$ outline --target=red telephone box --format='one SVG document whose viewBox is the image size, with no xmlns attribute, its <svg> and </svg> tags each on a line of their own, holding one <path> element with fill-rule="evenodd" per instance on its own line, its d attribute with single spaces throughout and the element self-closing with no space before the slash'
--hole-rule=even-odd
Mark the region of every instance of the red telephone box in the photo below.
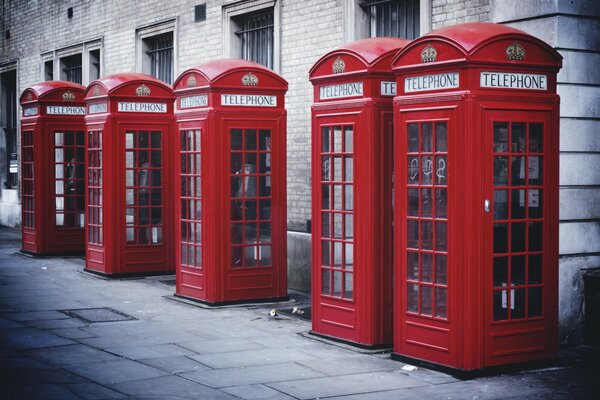
<svg viewBox="0 0 600 400">
<path fill-rule="evenodd" d="M 135 73 L 124 73 L 103 78 L 93 82 L 87 87 L 85 99 L 88 108 L 86 117 L 88 190 L 86 198 L 88 222 L 86 236 L 87 245 L 86 270 L 102 275 L 115 276 L 160 273 L 166 273 L 174 270 L 173 209 L 173 143 L 172 133 L 174 97 L 170 86 L 148 75 Z"/>
<path fill-rule="evenodd" d="M 391 68 L 391 59 L 408 41 L 395 38 L 373 38 L 353 42 L 323 56 L 312 68 L 309 75 L 314 87 L 314 102 L 312 109 L 312 333 L 348 342 L 361 347 L 377 347 L 392 344 L 393 297 L 392 280 L 392 185 L 393 171 L 392 152 L 393 124 L 392 101 L 395 91 L 395 83 Z"/>
<path fill-rule="evenodd" d="M 286 146 L 286 116 L 284 98 L 288 82 L 262 65 L 242 60 L 216 60 L 191 68 L 180 75 L 174 85 L 177 109 L 176 114 L 179 143 L 179 164 L 176 213 L 179 223 L 176 235 L 177 248 L 176 259 L 177 270 L 176 295 L 214 305 L 237 302 L 266 300 L 275 301 L 287 299 Z"/>
<path fill-rule="evenodd" d="M 38 255 L 84 253 L 84 199 L 85 195 L 84 166 L 85 145 L 84 123 L 85 107 L 83 101 L 84 87 L 75 83 L 59 81 L 49 81 L 34 85 L 24 91 L 20 99 L 22 108 L 21 129 L 21 158 L 22 166 L 21 179 L 22 201 L 22 251 Z"/>
<path fill-rule="evenodd" d="M 436 363 L 462 373 L 505 364 L 554 358 L 557 352 L 558 286 L 558 228 L 559 98 L 556 93 L 556 75 L 561 66 L 561 56 L 547 44 L 517 29 L 490 23 L 467 23 L 434 31 L 414 41 L 398 53 L 393 63 L 399 89 L 394 101 L 396 190 L 395 262 L 396 292 L 394 356 Z"/>
</svg>

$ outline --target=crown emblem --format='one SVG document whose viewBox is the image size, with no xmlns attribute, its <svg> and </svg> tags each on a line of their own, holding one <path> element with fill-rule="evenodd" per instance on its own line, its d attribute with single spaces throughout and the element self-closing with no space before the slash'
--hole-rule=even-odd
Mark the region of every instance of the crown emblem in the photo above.
<svg viewBox="0 0 600 400">
<path fill-rule="evenodd" d="M 259 82 L 259 78 L 250 72 L 247 73 L 247 74 L 243 76 L 242 80 L 242 84 L 245 86 L 257 86 Z"/>
<path fill-rule="evenodd" d="M 343 73 L 345 70 L 345 62 L 338 56 L 336 60 L 333 62 L 332 67 L 332 72 L 335 74 Z"/>
<path fill-rule="evenodd" d="M 99 86 L 95 86 L 93 89 L 93 96 L 99 96 L 100 94 L 100 90 Z"/>
<path fill-rule="evenodd" d="M 506 56 L 508 60 L 512 60 L 521 61 L 525 58 L 526 53 L 524 47 L 519 44 L 515 42 L 506 48 Z"/>
<path fill-rule="evenodd" d="M 150 88 L 143 84 L 141 84 L 136 90 L 136 95 L 141 96 L 149 96 L 151 92 Z"/>
<path fill-rule="evenodd" d="M 437 50 L 431 45 L 427 45 L 422 51 L 421 53 L 421 57 L 422 63 L 428 63 L 435 62 L 437 58 Z"/>
<path fill-rule="evenodd" d="M 75 99 L 75 95 L 70 91 L 66 91 L 62 96 L 63 100 L 66 101 L 74 101 Z"/>
<path fill-rule="evenodd" d="M 193 74 L 189 76 L 187 80 L 187 85 L 188 87 L 192 87 L 196 86 L 197 82 L 196 78 Z"/>
</svg>

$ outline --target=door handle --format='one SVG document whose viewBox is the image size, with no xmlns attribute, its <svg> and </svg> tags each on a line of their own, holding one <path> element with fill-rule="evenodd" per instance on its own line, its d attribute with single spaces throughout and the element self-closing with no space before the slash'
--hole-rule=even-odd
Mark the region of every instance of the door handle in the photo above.
<svg viewBox="0 0 600 400">
<path fill-rule="evenodd" d="M 491 212 L 490 211 L 490 200 L 486 199 L 484 201 L 484 211 L 487 213 Z"/>
</svg>

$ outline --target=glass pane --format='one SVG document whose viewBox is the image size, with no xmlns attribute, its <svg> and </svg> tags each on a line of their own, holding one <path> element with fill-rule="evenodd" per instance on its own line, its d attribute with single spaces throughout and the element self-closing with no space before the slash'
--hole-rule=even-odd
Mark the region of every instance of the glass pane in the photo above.
<svg viewBox="0 0 600 400">
<path fill-rule="evenodd" d="M 421 200 L 421 216 L 424 217 L 432 217 L 432 208 L 433 203 L 432 194 L 432 189 L 430 188 L 423 188 L 421 191 L 422 195 Z"/>
<path fill-rule="evenodd" d="M 322 127 L 322 153 L 329 153 L 330 151 L 330 128 L 328 127 Z"/>
<path fill-rule="evenodd" d="M 55 225 L 58 226 L 64 226 L 64 214 L 56 214 L 55 217 Z"/>
<path fill-rule="evenodd" d="M 259 264 L 262 266 L 270 266 L 272 262 L 271 251 L 271 246 L 267 245 L 263 245 L 258 247 L 259 251 L 259 260 L 260 260 Z"/>
<path fill-rule="evenodd" d="M 529 189 L 528 192 L 528 202 L 527 200 L 528 206 L 529 218 L 543 218 L 543 189 Z"/>
<path fill-rule="evenodd" d="M 351 157 L 345 157 L 344 160 L 345 160 L 345 164 L 344 181 L 351 182 L 353 181 L 353 158 Z"/>
<path fill-rule="evenodd" d="M 330 234 L 330 213 L 323 212 L 322 215 L 322 229 L 321 236 L 325 238 L 331 237 Z"/>
<path fill-rule="evenodd" d="M 508 151 L 508 124 L 504 122 L 496 122 L 493 124 L 494 136 L 494 152 L 499 153 L 499 152 L 503 153 Z"/>
<path fill-rule="evenodd" d="M 435 223 L 436 233 L 435 231 L 436 236 L 436 240 L 435 249 L 438 251 L 447 251 L 447 223 L 445 222 L 437 222 Z"/>
<path fill-rule="evenodd" d="M 427 315 L 432 315 L 433 295 L 433 288 L 430 286 L 420 286 L 421 302 L 421 310 L 420 314 Z"/>
<path fill-rule="evenodd" d="M 508 219 L 508 190 L 494 190 L 494 220 L 503 220 Z"/>
<path fill-rule="evenodd" d="M 345 254 L 345 264 L 344 266 L 346 270 L 353 270 L 353 255 L 354 257 L 353 250 L 353 243 L 346 243 L 344 244 L 345 250 L 344 248 Z"/>
<path fill-rule="evenodd" d="M 408 188 L 408 215 L 411 216 L 418 217 L 419 207 L 419 189 L 415 188 Z"/>
<path fill-rule="evenodd" d="M 508 173 L 508 158 L 503 156 L 499 157 L 494 157 L 494 186 L 505 185 L 509 184 L 507 179 Z"/>
<path fill-rule="evenodd" d="M 163 153 L 159 150 L 154 150 L 152 151 L 151 152 L 151 166 L 154 167 L 161 167 L 162 156 L 161 153 Z"/>
<path fill-rule="evenodd" d="M 64 169 L 62 164 L 57 164 L 59 165 L 55 165 L 55 177 L 56 179 L 60 179 L 64 178 L 63 171 L 64 173 L 63 169 Z"/>
<path fill-rule="evenodd" d="M 266 223 L 260 223 L 259 228 L 259 241 L 262 243 L 267 243 L 271 242 L 272 234 L 271 225 L 270 221 Z"/>
<path fill-rule="evenodd" d="M 341 242 L 333 242 L 333 266 L 336 267 L 341 268 L 343 265 L 342 260 L 343 262 L 342 248 L 343 250 L 343 243 Z"/>
<path fill-rule="evenodd" d="M 512 289 L 511 292 L 511 318 L 513 319 L 520 318 L 524 318 L 525 316 L 526 302 L 525 304 L 526 296 L 526 289 Z"/>
<path fill-rule="evenodd" d="M 511 219 L 525 219 L 525 201 L 526 203 L 525 195 L 526 191 L 523 189 L 518 190 L 513 190 L 511 194 Z"/>
<path fill-rule="evenodd" d="M 518 152 L 519 153 L 524 153 L 526 150 L 525 126 L 525 123 L 519 122 L 513 122 L 512 125 L 512 140 L 511 138 L 512 152 L 514 153 Z"/>
<path fill-rule="evenodd" d="M 493 291 L 493 312 L 495 321 L 500 320 L 505 320 L 508 318 L 507 297 L 507 293 L 506 289 L 501 291 Z"/>
<path fill-rule="evenodd" d="M 322 156 L 322 180 L 325 181 L 329 181 L 331 180 L 330 169 L 330 157 L 328 156 Z"/>
<path fill-rule="evenodd" d="M 345 126 L 344 152 L 348 153 L 352 153 L 353 151 L 353 127 L 351 126 Z"/>
<path fill-rule="evenodd" d="M 338 157 L 333 157 L 334 164 L 333 171 L 333 180 L 339 182 L 343 181 L 342 180 L 342 157 L 336 156 Z"/>
<path fill-rule="evenodd" d="M 529 232 L 529 251 L 541 251 L 543 248 L 543 222 L 531 222 L 528 224 Z"/>
<path fill-rule="evenodd" d="M 62 162 L 64 159 L 64 151 L 62 148 L 58 148 L 56 149 L 55 150 L 55 162 Z"/>
<path fill-rule="evenodd" d="M 330 270 L 326 269 L 322 269 L 321 273 L 322 281 L 322 288 L 321 293 L 324 294 L 330 294 Z"/>
<path fill-rule="evenodd" d="M 64 181 L 55 181 L 55 193 L 56 195 L 60 195 L 64 194 Z"/>
<path fill-rule="evenodd" d="M 151 134 L 151 148 L 157 149 L 155 148 L 161 148 L 161 132 L 159 131 L 152 131 Z"/>
<path fill-rule="evenodd" d="M 433 182 L 432 177 L 433 161 L 431 156 L 423 156 L 422 159 L 422 177 L 421 184 L 424 185 L 432 185 Z"/>
<path fill-rule="evenodd" d="M 529 128 L 529 152 L 543 152 L 544 147 L 543 138 L 543 123 L 530 123 Z"/>
<path fill-rule="evenodd" d="M 528 317 L 542 316 L 542 287 L 535 287 L 529 288 L 528 311 Z"/>
<path fill-rule="evenodd" d="M 543 264 L 542 263 L 542 255 L 530 255 L 529 258 L 528 281 L 529 284 L 537 284 L 542 283 L 543 276 L 542 271 Z"/>
<path fill-rule="evenodd" d="M 408 184 L 418 184 L 419 174 L 419 157 L 417 156 L 412 156 L 408 158 Z"/>
<path fill-rule="evenodd" d="M 231 249 L 231 267 L 236 268 L 242 267 L 242 257 L 243 247 L 241 246 L 232 246 Z"/>
<path fill-rule="evenodd" d="M 234 244 L 241 244 L 242 242 L 242 236 L 244 224 L 231 224 L 231 243 Z"/>
<path fill-rule="evenodd" d="M 525 156 L 520 156 L 518 157 L 511 157 L 511 167 L 512 169 L 511 184 L 515 186 L 520 186 L 525 184 Z"/>
<path fill-rule="evenodd" d="M 407 279 L 410 280 L 415 280 L 415 281 L 419 279 L 419 253 L 415 252 L 407 252 Z"/>
<path fill-rule="evenodd" d="M 187 265 L 188 263 L 188 245 L 186 244 L 182 244 L 181 247 L 181 263 Z"/>
<path fill-rule="evenodd" d="M 340 126 L 335 126 L 333 129 L 333 152 L 337 153 L 341 153 L 342 151 L 342 130 Z"/>
<path fill-rule="evenodd" d="M 342 293 L 342 272 L 340 271 L 335 271 L 334 269 L 333 274 L 333 286 L 332 295 L 334 296 L 341 297 Z"/>
<path fill-rule="evenodd" d="M 333 215 L 333 220 L 334 224 L 333 229 L 335 239 L 336 238 L 342 238 L 342 223 L 343 215 L 340 213 L 336 213 L 334 214 Z"/>
<path fill-rule="evenodd" d="M 408 240 L 407 247 L 410 248 L 418 248 L 419 246 L 419 222 L 415 220 L 411 220 L 407 221 L 407 230 Z"/>
<path fill-rule="evenodd" d="M 511 226 L 511 252 L 521 252 L 525 251 L 525 244 L 526 236 L 525 227 L 525 223 L 512 223 Z"/>
<path fill-rule="evenodd" d="M 354 274 L 346 272 L 348 273 L 344 273 L 344 295 L 343 297 L 347 299 L 352 299 L 353 297 L 353 275 Z"/>
<path fill-rule="evenodd" d="M 338 210 L 342 210 L 342 195 L 343 185 L 339 184 L 337 185 L 333 185 L 334 194 L 333 199 L 334 203 L 333 205 L 333 209 Z"/>
<path fill-rule="evenodd" d="M 511 256 L 511 285 L 521 285 L 525 284 L 525 256 Z"/>
<path fill-rule="evenodd" d="M 230 139 L 230 149 L 233 150 L 242 150 L 242 130 L 240 129 L 233 129 L 231 130 Z"/>
<path fill-rule="evenodd" d="M 433 151 L 432 144 L 432 123 L 422 123 L 421 126 L 422 131 L 421 134 L 421 152 L 431 152 Z"/>
<path fill-rule="evenodd" d="M 323 184 L 321 185 L 322 191 L 322 209 L 326 209 L 324 210 L 330 209 L 330 189 L 331 189 L 329 184 Z"/>
<path fill-rule="evenodd" d="M 322 244 L 322 259 L 321 257 L 322 266 L 329 266 L 331 265 L 330 254 L 330 243 L 332 242 L 326 241 L 325 240 L 321 242 Z"/>
<path fill-rule="evenodd" d="M 508 281 L 508 257 L 495 257 L 493 260 L 493 287 L 499 287 L 506 286 Z"/>
<path fill-rule="evenodd" d="M 63 210 L 64 208 L 64 197 L 56 197 L 55 200 L 55 209 L 58 210 Z"/>
<path fill-rule="evenodd" d="M 421 249 L 432 250 L 433 248 L 433 221 L 421 221 Z"/>
<path fill-rule="evenodd" d="M 443 285 L 447 284 L 447 256 L 440 254 L 435 254 L 435 267 L 436 275 L 435 282 L 438 284 L 443 284 Z"/>
<path fill-rule="evenodd" d="M 407 287 L 407 311 L 410 312 L 418 312 L 419 294 L 419 286 L 416 284 L 408 284 Z"/>
<path fill-rule="evenodd" d="M 439 218 L 447 218 L 447 189 L 436 189 L 435 194 L 436 192 L 436 217 Z"/>
<path fill-rule="evenodd" d="M 447 318 L 447 289 L 443 288 L 435 288 L 436 300 L 436 312 L 435 316 L 441 318 Z"/>
<path fill-rule="evenodd" d="M 499 253 L 506 253 L 508 250 L 508 224 L 504 223 L 499 224 L 494 224 L 493 243 L 494 253 L 498 254 Z"/>
<path fill-rule="evenodd" d="M 420 280 L 424 282 L 433 282 L 433 254 L 429 253 L 421 253 L 421 276 Z"/>
<path fill-rule="evenodd" d="M 346 214 L 344 218 L 345 218 L 345 231 L 344 235 L 345 239 L 352 239 L 354 235 L 353 232 L 353 215 L 351 214 Z"/>
<path fill-rule="evenodd" d="M 436 159 L 436 184 L 439 185 L 447 185 L 447 161 L 446 156 L 437 156 Z"/>
<path fill-rule="evenodd" d="M 259 149 L 263 151 L 270 151 L 271 149 L 271 131 L 269 130 L 264 130 L 264 129 L 259 131 Z M 270 162 L 266 165 L 270 167 Z"/>
<path fill-rule="evenodd" d="M 436 144 L 435 151 L 438 152 L 447 152 L 447 122 L 437 122 L 435 125 Z"/>
<path fill-rule="evenodd" d="M 248 129 L 245 131 L 244 140 L 244 149 L 247 151 L 256 150 L 257 148 L 257 131 L 254 129 Z"/>
<path fill-rule="evenodd" d="M 57 132 L 59 131 L 55 132 L 55 145 L 58 146 L 63 146 L 64 144 L 64 136 L 63 132 Z M 28 143 L 24 143 L 24 145 L 30 145 L 29 141 Z M 29 133 L 28 131 L 27 133 Z"/>
<path fill-rule="evenodd" d="M 131 149 L 135 148 L 134 141 L 134 133 L 132 132 L 126 132 L 125 137 L 125 146 L 127 149 Z"/>
<path fill-rule="evenodd" d="M 529 156 L 528 159 L 528 172 L 529 184 L 534 185 L 543 185 L 543 157 L 539 156 Z"/>
<path fill-rule="evenodd" d="M 344 209 L 347 210 L 353 210 L 353 186 L 351 185 L 345 185 L 344 188 L 345 192 L 344 203 Z"/>
<path fill-rule="evenodd" d="M 408 126 L 408 152 L 418 152 L 419 150 L 418 129 L 418 124 L 416 123 L 409 123 Z"/>
</svg>

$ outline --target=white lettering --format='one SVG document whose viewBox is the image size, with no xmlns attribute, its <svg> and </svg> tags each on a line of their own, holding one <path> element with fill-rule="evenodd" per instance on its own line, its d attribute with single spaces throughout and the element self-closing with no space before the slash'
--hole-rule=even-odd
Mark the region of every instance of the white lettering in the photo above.
<svg viewBox="0 0 600 400">
<path fill-rule="evenodd" d="M 47 114 L 52 115 L 86 115 L 86 107 L 66 106 L 47 106 Z"/>
<path fill-rule="evenodd" d="M 23 116 L 33 116 L 38 114 L 38 107 L 28 107 L 23 109 Z"/>
<path fill-rule="evenodd" d="M 480 86 L 488 88 L 528 89 L 535 90 L 547 90 L 547 75 L 530 74 L 495 72 L 480 72 Z"/>
<path fill-rule="evenodd" d="M 131 112 L 154 113 L 167 113 L 167 104 L 163 103 L 147 103 L 125 102 L 118 102 L 118 112 Z"/>
<path fill-rule="evenodd" d="M 396 86 L 396 82 L 394 82 L 382 81 L 380 85 L 380 95 L 383 96 L 395 96 L 397 93 Z"/>
<path fill-rule="evenodd" d="M 107 104 L 105 101 L 104 103 L 100 103 L 90 104 L 88 110 L 89 114 L 92 114 L 103 113 L 107 112 Z"/>
<path fill-rule="evenodd" d="M 450 72 L 448 73 L 429 75 L 410 77 L 406 77 L 404 83 L 404 89 L 405 93 L 433 90 L 459 88 L 459 72 Z"/>
<path fill-rule="evenodd" d="M 277 107 L 277 96 L 261 95 L 254 95 L 232 94 L 221 94 L 221 106 L 248 106 L 271 107 Z"/>
<path fill-rule="evenodd" d="M 185 108 L 198 107 L 204 107 L 208 106 L 208 99 L 207 95 L 199 95 L 201 96 L 196 96 L 182 97 L 180 100 L 180 107 L 181 109 Z"/>
<path fill-rule="evenodd" d="M 363 82 L 355 82 L 349 83 L 335 85 L 321 86 L 320 89 L 320 100 L 328 99 L 343 98 L 350 97 L 363 96 Z"/>
</svg>

